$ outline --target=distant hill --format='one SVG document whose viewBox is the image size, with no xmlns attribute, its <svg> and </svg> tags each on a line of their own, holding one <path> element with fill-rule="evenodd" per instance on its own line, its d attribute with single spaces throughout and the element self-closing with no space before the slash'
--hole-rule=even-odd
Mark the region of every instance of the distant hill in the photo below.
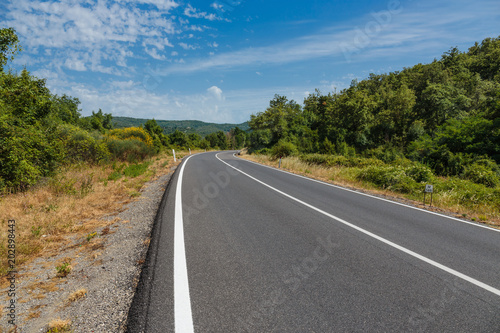
<svg viewBox="0 0 500 333">
<path fill-rule="evenodd" d="M 166 135 L 174 132 L 177 130 L 187 133 L 187 134 L 196 133 L 202 136 L 205 136 L 211 133 L 219 131 L 228 132 L 233 128 L 238 127 L 245 131 L 249 129 L 248 121 L 240 124 L 227 124 L 208 123 L 200 121 L 190 120 L 175 121 L 159 120 L 155 121 L 163 128 Z M 112 121 L 115 128 L 136 127 L 145 124 L 148 119 L 125 117 L 113 117 Z"/>
</svg>

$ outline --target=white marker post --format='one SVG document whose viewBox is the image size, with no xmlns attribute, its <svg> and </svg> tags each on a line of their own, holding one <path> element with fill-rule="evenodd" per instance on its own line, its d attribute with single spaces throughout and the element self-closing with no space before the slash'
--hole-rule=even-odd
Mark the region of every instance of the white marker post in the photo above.
<svg viewBox="0 0 500 333">
<path fill-rule="evenodd" d="M 174 162 L 176 162 L 176 158 L 175 151 L 176 150 L 172 149 L 174 160 Z"/>
<path fill-rule="evenodd" d="M 191 155 L 191 149 L 189 147 L 189 155 Z"/>
</svg>

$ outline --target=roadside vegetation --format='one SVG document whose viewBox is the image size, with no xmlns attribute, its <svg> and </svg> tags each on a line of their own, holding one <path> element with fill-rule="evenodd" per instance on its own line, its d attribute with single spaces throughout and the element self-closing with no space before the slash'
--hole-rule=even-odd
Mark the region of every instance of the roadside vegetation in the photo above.
<svg viewBox="0 0 500 333">
<path fill-rule="evenodd" d="M 0 277 L 8 274 L 7 255 L 7 229 L 9 219 L 16 219 L 16 269 L 38 256 L 49 256 L 67 243 L 68 236 L 76 236 L 90 244 L 100 237 L 95 230 L 114 221 L 103 221 L 102 217 L 115 214 L 128 202 L 139 196 L 141 188 L 147 181 L 166 173 L 175 165 L 172 155 L 172 148 L 177 152 L 177 159 L 195 150 L 236 148 L 245 145 L 245 132 L 236 128 L 227 133 L 220 131 L 210 134 L 203 138 L 197 133 L 187 134 L 178 130 L 166 136 L 164 129 L 152 118 L 139 127 L 114 128 L 112 115 L 99 110 L 86 117 L 82 117 L 78 99 L 65 95 L 59 96 L 51 93 L 44 79 L 33 76 L 26 68 L 19 73 L 7 68 L 7 64 L 23 49 L 13 28 L 0 29 Z M 70 263 L 63 263 L 56 268 L 60 275 L 70 274 Z"/>
<path fill-rule="evenodd" d="M 54 254 L 70 242 L 69 236 L 78 238 L 83 246 L 93 243 L 100 235 L 96 231 L 116 222 L 113 217 L 126 204 L 138 197 L 145 183 L 169 172 L 175 164 L 171 155 L 164 152 L 137 163 L 125 161 L 100 165 L 85 163 L 70 165 L 59 171 L 56 175 L 33 186 L 27 191 L 4 195 L 0 200 L 0 276 L 8 273 L 7 250 L 7 220 L 14 218 L 16 222 L 16 265 L 19 267 L 37 257 L 42 256 L 46 257 Z M 58 273 L 67 271 L 60 267 Z M 180 156 L 187 154 L 180 152 Z"/>
<path fill-rule="evenodd" d="M 360 190 L 398 200 L 402 199 L 418 207 L 423 208 L 424 190 L 426 184 L 434 184 L 432 207 L 430 207 L 430 194 L 426 195 L 426 209 L 441 211 L 457 217 L 484 223 L 493 226 L 500 227 L 500 190 L 455 177 L 445 177 L 435 176 L 428 167 L 419 164 L 415 164 L 409 160 L 386 164 L 381 161 L 370 158 L 357 158 L 351 160 L 342 156 L 328 156 L 333 163 L 318 163 L 318 155 L 301 155 L 282 158 L 281 169 L 341 186 Z M 253 154 L 249 155 L 243 153 L 242 157 L 256 162 L 275 167 L 279 165 L 278 159 L 268 154 Z M 321 161 L 326 155 L 320 155 Z"/>
<path fill-rule="evenodd" d="M 303 106 L 277 94 L 266 110 L 251 116 L 248 150 L 256 159 L 276 165 L 278 157 L 284 157 L 283 167 L 307 174 L 317 173 L 322 178 L 352 186 L 366 187 L 386 193 L 395 193 L 410 199 L 421 201 L 425 184 L 433 184 L 435 192 L 433 196 L 435 205 L 477 220 L 499 223 L 500 217 L 500 38 L 488 38 L 464 51 L 452 48 L 430 64 L 419 64 L 401 71 L 378 75 L 372 74 L 365 80 L 352 82 L 350 87 L 341 91 L 327 94 L 316 91 L 305 98 Z"/>
</svg>

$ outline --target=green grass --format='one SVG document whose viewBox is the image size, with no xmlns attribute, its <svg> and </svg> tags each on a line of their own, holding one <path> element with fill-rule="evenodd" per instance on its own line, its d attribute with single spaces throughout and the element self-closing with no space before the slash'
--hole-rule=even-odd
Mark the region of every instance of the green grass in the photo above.
<svg viewBox="0 0 500 333">
<path fill-rule="evenodd" d="M 137 164 L 133 164 L 124 169 L 123 174 L 128 177 L 134 178 L 139 176 L 143 174 L 147 171 L 149 166 L 152 163 L 148 162 L 143 162 L 145 163 Z"/>
<path fill-rule="evenodd" d="M 57 274 L 60 277 L 66 277 L 71 271 L 71 267 L 69 262 L 65 262 L 59 266 L 56 266 Z"/>
</svg>

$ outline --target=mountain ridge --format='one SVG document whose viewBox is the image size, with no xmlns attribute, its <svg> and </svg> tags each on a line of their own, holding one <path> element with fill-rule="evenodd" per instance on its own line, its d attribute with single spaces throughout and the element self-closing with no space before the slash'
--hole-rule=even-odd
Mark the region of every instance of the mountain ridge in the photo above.
<svg viewBox="0 0 500 333">
<path fill-rule="evenodd" d="M 217 123 L 210 123 L 197 120 L 159 120 L 155 119 L 158 125 L 163 128 L 165 134 L 170 134 L 178 130 L 188 134 L 195 133 L 205 136 L 211 133 L 221 131 L 228 132 L 233 128 L 238 127 L 245 131 L 249 129 L 248 122 L 238 124 L 224 123 L 221 124 Z M 112 122 L 115 128 L 136 127 L 144 125 L 148 119 L 128 117 L 118 117 L 112 116 Z"/>
</svg>

